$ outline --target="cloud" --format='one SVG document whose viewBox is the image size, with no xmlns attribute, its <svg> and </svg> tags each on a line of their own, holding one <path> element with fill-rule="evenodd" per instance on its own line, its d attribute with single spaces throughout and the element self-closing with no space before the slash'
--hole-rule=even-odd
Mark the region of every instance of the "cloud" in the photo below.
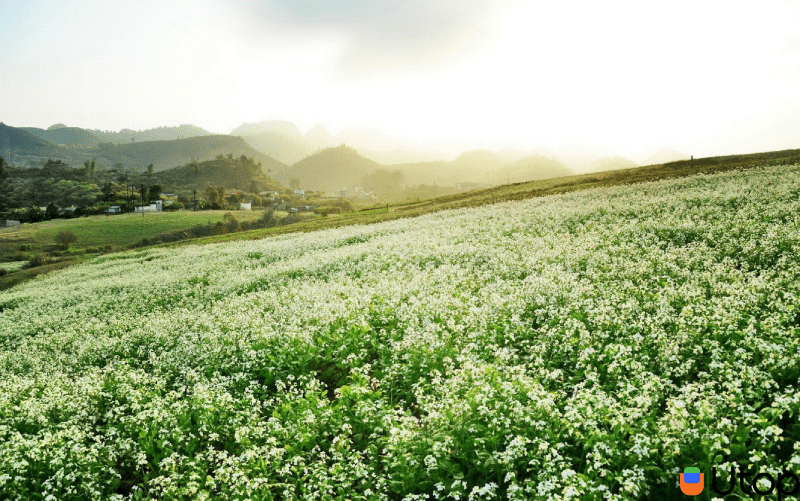
<svg viewBox="0 0 800 501">
<path fill-rule="evenodd" d="M 239 6 L 251 29 L 277 40 L 326 38 L 344 40 L 347 48 L 341 55 L 336 67 L 339 76 L 356 77 L 375 73 L 426 70 L 465 57 L 479 48 L 486 39 L 487 29 L 483 20 L 488 8 L 488 0 L 447 0 L 436 2 L 413 2 L 394 0 L 375 2 L 360 0 L 330 1 L 285 0 L 278 3 L 263 4 L 250 1 Z"/>
</svg>

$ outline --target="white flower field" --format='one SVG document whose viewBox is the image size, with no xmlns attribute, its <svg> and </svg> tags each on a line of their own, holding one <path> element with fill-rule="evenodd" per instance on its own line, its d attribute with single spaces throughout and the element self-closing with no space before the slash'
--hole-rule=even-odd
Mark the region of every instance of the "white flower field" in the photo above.
<svg viewBox="0 0 800 501">
<path fill-rule="evenodd" d="M 0 295 L 0 500 L 184 499 L 399 499 L 682 499 L 677 476 L 687 466 L 749 465 L 771 474 L 800 468 L 798 378 L 800 374 L 800 166 L 794 165 L 601 189 L 433 214 L 410 219 L 250 241 L 113 254 L 32 280 Z"/>
</svg>

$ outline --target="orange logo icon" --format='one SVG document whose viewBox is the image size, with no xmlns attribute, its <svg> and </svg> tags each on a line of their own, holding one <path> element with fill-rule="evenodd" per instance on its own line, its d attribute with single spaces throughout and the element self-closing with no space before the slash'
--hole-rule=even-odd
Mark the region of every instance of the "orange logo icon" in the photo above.
<svg viewBox="0 0 800 501">
<path fill-rule="evenodd" d="M 690 496 L 695 496 L 701 493 L 704 488 L 704 474 L 700 472 L 699 468 L 695 467 L 687 467 L 680 475 L 680 488 L 683 493 Z"/>
</svg>

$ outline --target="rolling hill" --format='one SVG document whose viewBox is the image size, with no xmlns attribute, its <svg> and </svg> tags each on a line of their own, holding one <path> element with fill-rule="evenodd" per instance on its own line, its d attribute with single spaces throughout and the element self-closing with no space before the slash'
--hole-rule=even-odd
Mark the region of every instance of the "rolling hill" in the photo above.
<svg viewBox="0 0 800 501">
<path fill-rule="evenodd" d="M 288 168 L 286 175 L 289 179 L 295 178 L 299 179 L 301 188 L 329 192 L 361 185 L 361 181 L 364 176 L 383 166 L 358 154 L 355 149 L 343 145 L 338 147 L 325 149 L 300 161 Z"/>
<path fill-rule="evenodd" d="M 497 170 L 494 181 L 499 184 L 506 183 L 515 183 L 574 175 L 573 171 L 556 160 L 540 155 L 530 155 Z"/>
<path fill-rule="evenodd" d="M 212 135 L 166 141 L 152 141 L 113 145 L 106 143 L 99 146 L 98 151 L 102 156 L 136 168 L 143 168 L 150 164 L 154 164 L 154 170 L 159 171 L 186 164 L 192 160 L 202 161 L 214 159 L 218 155 L 226 155 L 231 154 L 235 157 L 245 156 L 260 162 L 265 173 L 271 170 L 276 173 L 286 169 L 284 164 L 252 148 L 240 138 L 224 135 Z"/>
<path fill-rule="evenodd" d="M 498 176 L 497 172 L 508 164 L 499 157 L 488 150 L 472 150 L 464 153 L 457 158 L 449 162 L 442 161 L 422 162 L 410 164 L 401 164 L 390 167 L 393 169 L 399 169 L 404 174 L 406 183 L 410 185 L 428 184 L 453 185 L 457 183 L 466 182 L 486 183 L 495 182 Z"/>
<path fill-rule="evenodd" d="M 72 155 L 70 150 L 64 147 L 56 145 L 40 138 L 23 129 L 13 127 L 0 123 L 0 155 L 4 157 L 9 164 L 16 165 L 25 165 L 31 161 L 38 163 L 42 160 L 49 158 L 67 160 L 72 160 Z"/>
<path fill-rule="evenodd" d="M 251 135 L 241 136 L 244 141 L 249 145 L 260 152 L 273 157 L 288 164 L 295 163 L 316 152 L 316 148 L 311 147 L 302 137 L 292 137 L 282 132 L 271 131 L 260 133 L 256 135 Z"/>
<path fill-rule="evenodd" d="M 140 131 L 136 131 L 129 129 L 123 129 L 118 132 L 94 130 L 87 130 L 96 136 L 103 142 L 110 142 L 116 144 L 125 144 L 133 142 L 162 141 L 205 136 L 211 135 L 211 133 L 199 127 L 189 124 L 181 124 L 183 125 L 172 127 L 160 127 Z"/>
<path fill-rule="evenodd" d="M 71 145 L 83 147 L 96 147 L 101 141 L 96 135 L 87 130 L 75 127 L 59 127 L 53 128 L 52 126 L 47 130 L 31 127 L 20 128 L 26 131 L 45 141 L 56 144 L 65 145 Z"/>
<path fill-rule="evenodd" d="M 685 162 L 557 181 L 526 183 L 480 193 L 484 207 L 416 215 L 380 211 L 399 220 L 302 234 L 312 224 L 338 224 L 352 213 L 253 232 L 262 237 L 292 230 L 296 234 L 247 242 L 236 232 L 208 238 L 241 240 L 220 245 L 179 245 L 98 256 L 86 264 L 17 286 L 0 297 L 0 402 L 0 428 L 5 435 L 2 459 L 20 474 L 3 485 L 6 498 L 28 499 L 50 487 L 63 472 L 79 472 L 76 495 L 64 499 L 112 498 L 133 492 L 156 498 L 191 497 L 202 485 L 218 499 L 446 499 L 545 499 L 597 499 L 610 492 L 618 499 L 685 500 L 674 485 L 679 466 L 695 459 L 704 467 L 715 461 L 715 441 L 731 436 L 730 462 L 757 457 L 761 471 L 780 472 L 800 437 L 797 338 L 800 289 L 799 240 L 796 230 L 800 169 L 796 164 L 606 188 L 495 205 L 502 193 L 528 198 L 539 188 L 570 188 L 566 183 L 630 182 L 731 168 L 738 159 L 708 159 L 706 171 Z M 147 231 L 147 217 L 114 218 L 96 223 L 130 222 L 129 231 Z M 467 199 L 432 200 L 439 210 Z M 797 151 L 768 160 L 798 162 Z M 587 467 L 587 454 L 597 454 L 598 468 Z M 789 444 L 787 453 L 776 452 L 775 444 Z"/>
<path fill-rule="evenodd" d="M 285 188 L 267 176 L 263 170 L 258 170 L 257 163 L 248 158 L 219 156 L 214 159 L 200 162 L 190 162 L 185 165 L 157 172 L 153 175 L 153 181 L 162 185 L 165 191 L 189 193 L 192 189 L 203 190 L 210 184 L 215 186 L 252 192 L 257 192 L 265 190 L 281 190 Z"/>
<path fill-rule="evenodd" d="M 261 164 L 265 173 L 271 172 L 273 177 L 281 175 L 286 170 L 286 165 L 254 149 L 239 137 L 223 135 L 210 135 L 181 139 L 135 142 L 120 144 L 113 144 L 109 142 L 99 142 L 93 147 L 72 148 L 51 143 L 40 137 L 49 137 L 59 140 L 67 138 L 81 138 L 94 142 L 85 135 L 90 133 L 83 129 L 67 127 L 52 128 L 46 131 L 40 129 L 26 128 L 18 128 L 0 124 L 0 153 L 9 164 L 23 166 L 32 161 L 39 163 L 47 158 L 60 159 L 72 164 L 82 164 L 85 160 L 95 159 L 101 165 L 110 166 L 120 163 L 127 167 L 142 169 L 152 163 L 156 171 L 163 170 L 183 165 L 192 160 L 200 161 L 211 160 L 220 155 L 232 155 L 235 159 L 243 155 L 250 158 Z M 31 133 L 31 129 L 37 134 Z"/>
</svg>

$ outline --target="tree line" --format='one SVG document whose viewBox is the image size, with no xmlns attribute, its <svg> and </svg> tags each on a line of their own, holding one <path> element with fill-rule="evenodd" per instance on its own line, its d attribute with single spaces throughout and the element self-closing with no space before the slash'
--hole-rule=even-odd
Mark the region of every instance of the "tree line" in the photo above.
<svg viewBox="0 0 800 501">
<path fill-rule="evenodd" d="M 283 190 L 282 186 L 266 176 L 257 162 L 244 156 L 235 159 L 231 154 L 202 162 L 192 161 L 183 166 L 155 173 L 152 163 L 143 171 L 130 168 L 119 163 L 109 168 L 99 165 L 93 160 L 75 168 L 62 161 L 49 159 L 39 167 L 13 167 L 0 156 L 0 219 L 15 219 L 24 222 L 34 222 L 46 219 L 102 213 L 111 206 L 119 206 L 124 211 L 132 211 L 135 205 L 159 199 L 166 190 L 177 196 L 169 208 L 176 209 L 190 207 L 201 209 L 219 209 L 243 201 L 262 202 L 257 193 L 272 189 Z M 231 199 L 223 185 L 237 192 Z M 75 210 L 64 211 L 67 207 Z"/>
</svg>

